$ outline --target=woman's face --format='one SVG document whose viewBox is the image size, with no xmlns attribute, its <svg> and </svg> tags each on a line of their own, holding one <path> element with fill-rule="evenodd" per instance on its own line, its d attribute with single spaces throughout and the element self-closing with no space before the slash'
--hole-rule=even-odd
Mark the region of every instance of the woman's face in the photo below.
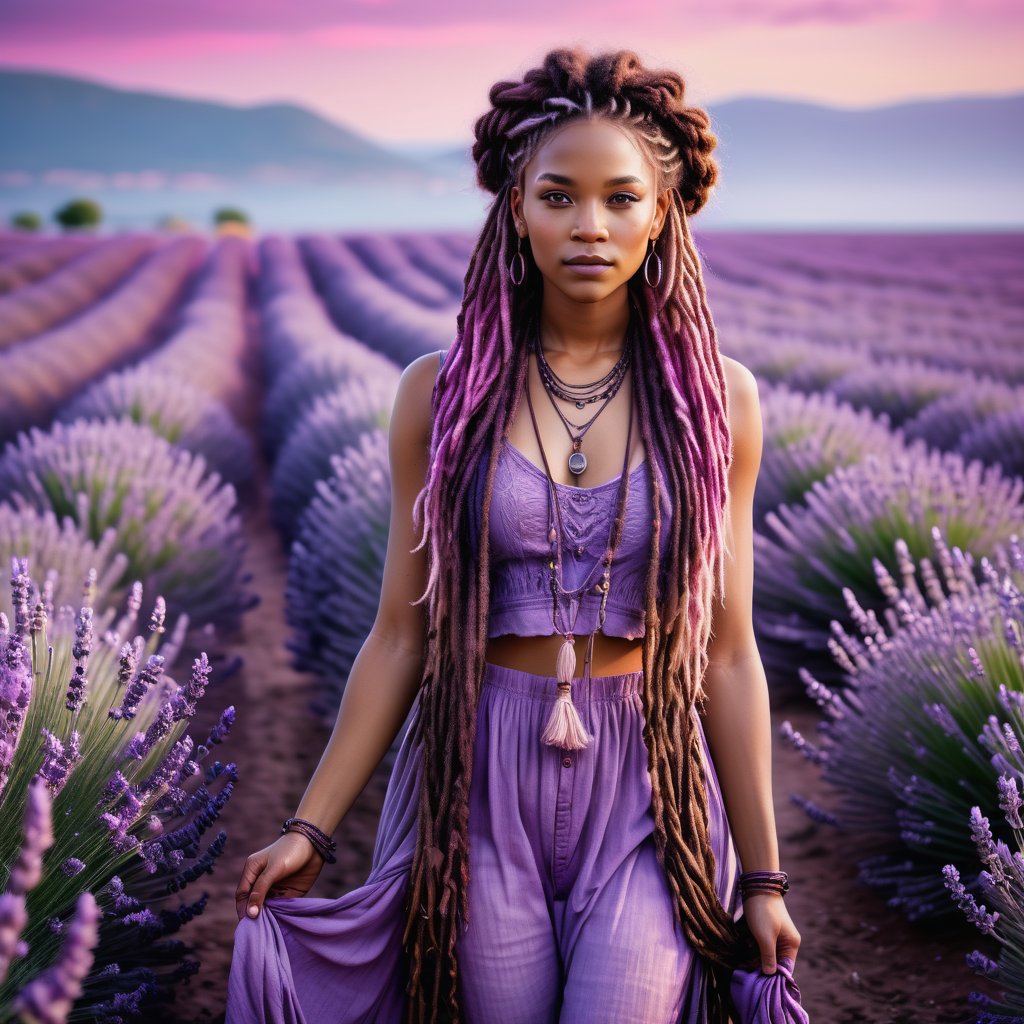
<svg viewBox="0 0 1024 1024">
<path fill-rule="evenodd" d="M 657 237 L 663 226 L 670 198 L 667 188 L 655 194 L 653 170 L 627 131 L 603 119 L 575 121 L 556 131 L 541 146 L 524 168 L 523 187 L 513 186 L 510 193 L 513 213 L 520 236 L 528 236 L 533 258 L 545 279 L 545 288 L 554 287 L 580 302 L 597 302 L 625 284 L 641 266 L 649 251 L 649 239 Z M 572 266 L 567 260 L 586 255 L 600 255 L 610 264 L 597 268 Z"/>
</svg>

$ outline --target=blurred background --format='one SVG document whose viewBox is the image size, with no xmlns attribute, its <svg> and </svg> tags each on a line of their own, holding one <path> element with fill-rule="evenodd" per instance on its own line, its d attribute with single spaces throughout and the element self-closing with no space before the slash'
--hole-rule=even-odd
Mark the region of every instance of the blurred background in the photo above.
<svg viewBox="0 0 1024 1024">
<path fill-rule="evenodd" d="M 892 1023 L 1017 1020 L 1024 1011 L 1024 830 L 1018 810 L 1024 777 L 1024 131 L 1024 14 L 1011 2 L 828 2 L 569 4 L 233 3 L 9 0 L 0 6 L 0 552 L 11 583 L 0 590 L 0 1018 L 96 1020 L 223 1021 L 241 865 L 293 814 L 330 734 L 349 672 L 376 614 L 391 509 L 387 433 L 399 376 L 413 358 L 451 345 L 468 262 L 490 198 L 476 187 L 469 146 L 493 81 L 519 77 L 555 45 L 634 49 L 647 64 L 679 70 L 718 136 L 719 183 L 692 225 L 722 350 L 754 371 L 761 396 L 765 443 L 755 499 L 754 625 L 771 692 L 775 807 L 788 907 L 803 938 L 795 974 L 811 1021 Z M 336 834 L 339 862 L 323 870 L 309 896 L 351 902 L 377 894 L 368 884 L 380 809 L 404 727 Z"/>
<path fill-rule="evenodd" d="M 722 182 L 701 226 L 1013 227 L 1024 219 L 1019 183 L 1022 152 L 1019 7 L 996 0 L 974 5 L 906 0 L 880 6 L 850 2 L 667 5 L 654 3 L 630 7 L 627 25 L 613 6 L 471 5 L 306 3 L 295 9 L 280 3 L 131 5 L 114 0 L 4 4 L 0 80 L 0 212 L 35 211 L 49 224 L 55 207 L 84 192 L 102 205 L 104 224 L 146 228 L 167 217 L 205 226 L 220 205 L 241 206 L 259 228 L 471 228 L 479 222 L 483 198 L 474 185 L 469 153 L 474 119 L 486 108 L 488 86 L 501 77 L 517 76 L 553 43 L 615 48 L 627 43 L 647 60 L 676 67 L 688 81 L 688 101 L 708 108 L 721 141 Z"/>
</svg>

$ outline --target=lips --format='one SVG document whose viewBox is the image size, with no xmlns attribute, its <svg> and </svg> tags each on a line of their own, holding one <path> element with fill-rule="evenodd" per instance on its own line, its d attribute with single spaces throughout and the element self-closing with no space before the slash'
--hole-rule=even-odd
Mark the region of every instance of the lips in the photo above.
<svg viewBox="0 0 1024 1024">
<path fill-rule="evenodd" d="M 568 265 L 595 265 L 610 266 L 612 262 L 604 258 L 590 255 L 592 256 L 577 256 L 565 261 Z"/>
</svg>

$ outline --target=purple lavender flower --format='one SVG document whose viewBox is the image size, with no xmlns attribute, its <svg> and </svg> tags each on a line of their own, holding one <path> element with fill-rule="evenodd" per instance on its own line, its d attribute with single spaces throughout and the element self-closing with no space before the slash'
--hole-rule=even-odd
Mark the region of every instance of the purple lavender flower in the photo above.
<svg viewBox="0 0 1024 1024">
<path fill-rule="evenodd" d="M 178 449 L 146 427 L 126 419 L 56 423 L 48 433 L 36 429 L 19 435 L 0 456 L 0 493 L 18 493 L 19 502 L 72 517 L 97 542 L 108 528 L 115 529 L 117 545 L 128 557 L 129 579 L 143 579 L 164 597 L 176 616 L 187 608 L 194 628 L 209 623 L 234 629 L 241 614 L 256 598 L 245 591 L 242 564 L 245 545 L 241 535 L 234 488 L 209 472 L 203 458 Z"/>
<path fill-rule="evenodd" d="M 884 454 L 903 446 L 900 432 L 893 432 L 885 414 L 876 420 L 868 410 L 855 410 L 852 406 L 838 402 L 834 394 L 826 391 L 804 394 L 781 385 L 776 387 L 761 384 L 764 450 L 754 498 L 754 527 L 763 532 L 765 514 L 783 504 L 800 504 L 815 482 L 824 480 L 834 469 L 861 460 L 868 452 Z"/>
<path fill-rule="evenodd" d="M 32 696 L 33 676 L 30 657 L 18 634 L 0 630 L 0 797 L 4 792 L 10 775 L 11 767 L 21 735 Z"/>
<path fill-rule="evenodd" d="M 149 690 L 156 685 L 162 674 L 165 659 L 159 654 L 149 655 L 146 664 L 138 673 L 128 686 L 120 709 L 109 709 L 108 716 L 113 719 L 134 719 L 140 703 Z M 126 645 L 122 650 L 121 671 L 118 679 L 125 677 L 130 670 L 133 655 L 126 655 Z"/>
<path fill-rule="evenodd" d="M 66 929 L 66 937 L 57 962 L 22 988 L 14 998 L 13 1007 L 17 1013 L 30 1015 L 32 1019 L 52 1024 L 63 1024 L 83 990 L 82 983 L 92 967 L 94 959 L 93 951 L 99 940 L 99 924 L 101 912 L 92 893 L 86 890 L 78 897 L 74 918 Z"/>
<path fill-rule="evenodd" d="M 963 823 L 971 817 L 985 872 L 978 883 L 1002 891 L 1017 871 L 1004 839 L 990 823 L 1017 815 L 1020 801 L 1015 784 L 996 785 L 997 776 L 1024 777 L 1017 741 L 1004 730 L 1007 717 L 1018 734 L 1024 734 L 1024 705 L 1012 698 L 1024 694 L 1024 567 L 1016 537 L 980 565 L 970 554 L 947 546 L 936 528 L 929 573 L 919 573 L 907 549 L 899 545 L 887 596 L 889 608 L 880 616 L 855 615 L 861 636 L 834 629 L 836 659 L 845 670 L 843 687 L 823 687 L 803 668 L 800 674 L 823 713 L 816 744 L 811 745 L 786 721 L 779 735 L 819 768 L 838 795 L 834 821 L 850 838 L 843 848 L 859 862 L 865 884 L 896 891 L 889 902 L 913 919 L 951 914 L 955 909 L 941 891 L 938 869 L 950 856 L 952 838 L 963 832 L 963 858 L 979 854 Z M 824 820 L 809 803 L 801 804 L 813 820 Z"/>
<path fill-rule="evenodd" d="M 1024 824 L 1019 814 L 1022 802 L 1018 789 L 1017 777 L 1000 774 L 997 780 L 999 792 L 999 805 L 1005 816 L 1009 825 L 1015 829 L 1024 829 Z"/>
<path fill-rule="evenodd" d="M 27 956 L 28 946 L 18 938 L 28 921 L 25 903 L 26 894 L 38 884 L 42 877 L 42 860 L 45 852 L 53 843 L 50 796 L 38 776 L 29 783 L 23 817 L 23 841 L 16 859 L 10 870 L 7 890 L 0 898 L 0 983 L 6 977 L 10 963 L 15 957 Z"/>
<path fill-rule="evenodd" d="M 928 554 L 933 528 L 946 535 L 955 534 L 977 563 L 1015 532 L 1024 532 L 1024 479 L 1002 477 L 998 467 L 965 462 L 956 453 L 927 452 L 920 443 L 887 456 L 870 454 L 860 463 L 838 468 L 825 480 L 814 485 L 800 508 L 784 505 L 766 515 L 766 523 L 777 537 L 754 534 L 755 558 L 761 568 L 754 585 L 755 625 L 764 662 L 782 689 L 793 676 L 794 654 L 824 682 L 839 684 L 843 680 L 834 660 L 824 658 L 834 634 L 832 623 L 846 618 L 845 590 L 866 610 L 882 616 L 885 596 L 879 594 L 877 562 L 896 577 L 900 571 L 893 554 L 896 541 L 902 541 L 913 559 Z"/>
<path fill-rule="evenodd" d="M 51 794 L 55 797 L 63 790 L 72 771 L 81 759 L 80 735 L 77 730 L 73 731 L 66 745 L 44 726 L 41 731 L 44 738 L 43 761 L 38 773 L 46 782 Z"/>
<path fill-rule="evenodd" d="M 69 877 L 73 877 L 85 869 L 86 865 L 82 860 L 74 857 L 69 857 L 60 866 L 61 870 Z"/>
<path fill-rule="evenodd" d="M 52 699 L 34 703 L 27 728 L 41 737 L 43 750 L 22 742 L 13 747 L 11 779 L 34 777 L 27 804 L 25 850 L 11 872 L 11 891 L 0 896 L 0 941 L 5 965 L 20 956 L 18 986 L 24 986 L 26 1004 L 37 1008 L 57 976 L 51 972 L 30 989 L 25 979 L 53 960 L 57 941 L 72 934 L 66 912 L 47 915 L 32 947 L 17 938 L 26 925 L 23 887 L 40 882 L 54 906 L 66 907 L 105 870 L 113 884 L 98 887 L 97 898 L 120 923 L 116 942 L 96 947 L 94 976 L 104 975 L 103 986 L 88 986 L 78 1002 L 83 1012 L 99 1006 L 135 1007 L 195 972 L 183 943 L 165 939 L 184 922 L 180 911 L 160 904 L 211 869 L 224 844 L 216 839 L 204 845 L 202 836 L 234 790 L 236 767 L 216 762 L 203 774 L 210 746 L 196 752 L 193 737 L 175 730 L 175 737 L 154 734 L 194 715 L 209 682 L 211 666 L 205 653 L 194 660 L 191 676 L 180 685 L 165 669 L 173 671 L 173 654 L 182 646 L 179 628 L 164 635 L 164 609 L 159 601 L 148 624 L 148 641 L 141 636 L 121 638 L 121 632 L 138 619 L 142 588 L 135 586 L 127 598 L 128 612 L 117 621 L 113 607 L 98 611 L 89 604 L 63 605 L 47 626 L 46 642 L 26 647 L 21 635 L 6 628 L 10 620 L 0 611 L 0 681 L 8 683 L 17 669 L 29 681 L 35 672 L 38 690 Z M 73 659 L 90 662 L 89 700 L 81 704 L 76 729 L 48 728 L 44 711 L 63 690 L 57 674 Z M 44 873 L 42 862 L 40 832 L 36 794 L 43 793 L 48 811 L 51 790 L 62 797 L 60 841 Z M 140 700 L 130 700 L 139 729 L 133 740 L 108 713 L 140 679 L 145 686 Z M 213 733 L 223 738 L 233 720 L 233 709 L 226 709 Z M 86 599 L 97 583 L 97 575 L 87 571 L 80 592 Z M 153 760 L 141 763 L 130 755 L 149 736 L 145 751 Z M 58 986 L 47 997 L 58 1007 L 71 988 Z M 35 594 L 31 579 L 15 578 L 15 590 Z M 103 856 L 96 856 L 98 838 L 111 843 Z M 205 901 L 193 901 L 186 917 L 199 912 Z M 159 845 L 168 835 L 183 837 L 179 844 Z M 141 653 L 150 652 L 138 671 Z M 2 691 L 17 694 L 25 685 Z M 66 970 L 57 980 L 69 981 Z"/>
<path fill-rule="evenodd" d="M 973 896 L 967 890 L 960 879 L 960 875 L 954 865 L 948 863 L 943 869 L 945 884 L 957 906 L 963 911 L 969 922 L 973 924 L 984 933 L 990 935 L 995 935 L 995 925 L 1000 916 L 998 912 L 989 913 L 984 906 L 979 906 Z"/>
</svg>

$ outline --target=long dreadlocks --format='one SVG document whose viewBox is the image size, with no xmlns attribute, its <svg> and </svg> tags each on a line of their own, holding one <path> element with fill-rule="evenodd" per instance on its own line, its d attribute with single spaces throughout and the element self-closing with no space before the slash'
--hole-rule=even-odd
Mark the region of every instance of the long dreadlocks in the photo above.
<svg viewBox="0 0 1024 1024">
<path fill-rule="evenodd" d="M 414 505 L 414 522 L 428 548 L 429 583 L 417 603 L 429 601 L 426 651 L 418 714 L 410 726 L 423 751 L 418 843 L 411 869 L 403 943 L 409 956 L 408 1022 L 461 1021 L 456 950 L 458 919 L 468 923 L 468 811 L 478 699 L 487 643 L 489 560 L 488 524 L 496 456 L 525 384 L 528 366 L 528 331 L 541 301 L 535 273 L 514 289 L 506 271 L 517 244 L 508 192 L 548 133 L 573 119 L 603 117 L 628 127 L 656 168 L 659 186 L 671 189 L 671 204 L 663 232 L 663 275 L 657 290 L 629 281 L 632 311 L 639 311 L 640 331 L 635 356 L 635 389 L 646 451 L 660 453 L 674 511 L 665 567 L 660 564 L 660 491 L 654 459 L 648 459 L 653 525 L 646 590 L 643 701 L 657 853 L 673 894 L 674 913 L 692 947 L 707 963 L 708 1024 L 727 1024 L 729 975 L 752 953 L 749 930 L 732 920 L 716 894 L 704 765 L 691 710 L 705 708 L 704 676 L 714 596 L 723 579 L 725 550 L 723 519 L 731 454 L 724 372 L 688 217 L 704 206 L 718 173 L 711 152 L 717 141 L 704 111 L 683 104 L 684 82 L 673 70 L 646 69 L 629 49 L 590 58 L 578 49 L 554 49 L 519 82 L 499 81 L 490 90 L 491 109 L 476 121 L 473 150 L 479 185 L 495 196 L 467 270 L 455 339 L 435 383 L 429 476 Z M 478 474 L 485 451 L 491 452 L 486 473 Z"/>
</svg>

